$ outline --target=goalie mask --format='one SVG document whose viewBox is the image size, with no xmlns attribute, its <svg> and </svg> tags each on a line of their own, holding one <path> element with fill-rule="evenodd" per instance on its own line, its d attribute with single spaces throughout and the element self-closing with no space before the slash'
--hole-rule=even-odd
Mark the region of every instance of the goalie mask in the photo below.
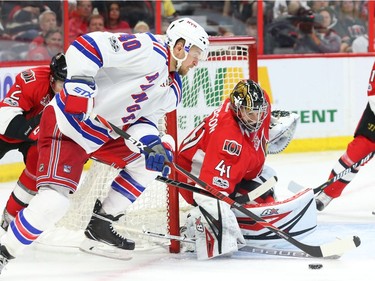
<svg viewBox="0 0 375 281">
<path fill-rule="evenodd" d="M 187 54 L 192 46 L 198 47 L 202 52 L 199 57 L 199 60 L 206 60 L 207 58 L 208 48 L 209 44 L 208 35 L 204 29 L 195 21 L 189 18 L 182 18 L 174 21 L 170 24 L 166 32 L 167 38 L 166 42 L 172 50 L 176 43 L 181 38 L 185 40 L 185 44 L 184 47 Z"/>
<path fill-rule="evenodd" d="M 261 126 L 268 114 L 268 107 L 269 105 L 264 95 L 263 91 L 257 83 L 251 80 L 243 80 L 238 83 L 230 94 L 230 99 L 231 107 L 235 114 L 237 118 L 245 129 L 251 132 L 256 132 Z"/>
</svg>

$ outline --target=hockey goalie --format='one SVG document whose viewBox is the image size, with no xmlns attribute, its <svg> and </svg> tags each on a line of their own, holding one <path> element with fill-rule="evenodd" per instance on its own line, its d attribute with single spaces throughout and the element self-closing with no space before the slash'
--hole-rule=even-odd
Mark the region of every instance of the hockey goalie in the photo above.
<svg viewBox="0 0 375 281">
<path fill-rule="evenodd" d="M 177 159 L 179 165 L 210 185 L 242 204 L 253 213 L 287 233 L 296 238 L 302 238 L 316 229 L 316 209 L 313 192 L 308 190 L 282 201 L 276 201 L 275 191 L 272 185 L 257 197 L 249 196 L 262 187 L 272 179 L 276 179 L 276 172 L 265 164 L 266 155 L 278 153 L 285 149 L 293 137 L 298 119 L 298 115 L 292 112 L 277 110 L 272 111 L 267 93 L 255 82 L 251 80 L 243 80 L 238 83 L 220 107 L 202 121 L 181 143 Z M 194 249 L 198 259 L 208 259 L 223 255 L 229 255 L 237 251 L 242 245 L 251 244 L 272 246 L 286 241 L 260 225 L 239 211 L 231 209 L 227 203 L 199 194 L 181 190 L 182 195 L 187 202 L 195 207 L 190 211 L 185 224 L 181 229 L 181 234 L 195 239 Z M 179 180 L 191 183 L 187 178 L 179 177 Z"/>
</svg>

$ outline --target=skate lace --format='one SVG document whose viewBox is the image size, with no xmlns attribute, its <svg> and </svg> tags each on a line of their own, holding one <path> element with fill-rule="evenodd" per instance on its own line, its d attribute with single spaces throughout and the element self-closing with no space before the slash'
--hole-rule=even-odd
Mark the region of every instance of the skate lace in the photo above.
<svg viewBox="0 0 375 281">
<path fill-rule="evenodd" d="M 121 239 L 126 241 L 126 238 L 124 236 L 117 232 L 115 228 L 111 225 L 110 224 L 110 229 L 113 234 L 117 237 Z"/>
</svg>

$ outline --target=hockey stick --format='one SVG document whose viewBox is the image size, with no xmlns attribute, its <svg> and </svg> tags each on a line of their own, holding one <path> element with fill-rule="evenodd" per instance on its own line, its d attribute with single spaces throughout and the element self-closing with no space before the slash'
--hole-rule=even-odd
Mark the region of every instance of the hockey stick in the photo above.
<svg viewBox="0 0 375 281">
<path fill-rule="evenodd" d="M 315 258 L 302 251 L 296 250 L 281 249 L 258 247 L 249 245 L 245 245 L 241 247 L 240 246 L 239 251 L 244 252 L 259 254 L 273 255 L 280 256 L 288 257 L 309 258 Z M 181 242 L 191 243 L 195 243 L 195 238 L 189 238 L 185 236 L 180 236 L 161 233 L 152 232 L 152 231 L 143 230 L 143 234 L 152 237 L 171 240 L 177 240 Z M 342 256 L 337 255 L 332 256 L 326 258 L 330 259 L 337 259 Z"/>
<path fill-rule="evenodd" d="M 209 192 L 216 198 L 227 203 L 232 207 L 235 208 L 252 219 L 258 224 L 264 228 L 266 228 L 281 238 L 287 241 L 308 254 L 314 257 L 325 257 L 343 254 L 343 253 L 360 245 L 360 238 L 356 236 L 341 240 L 336 240 L 333 242 L 324 244 L 320 246 L 314 246 L 305 244 L 296 240 L 292 236 L 276 227 L 270 223 L 261 218 L 238 203 L 211 186 L 199 179 L 189 172 L 185 170 L 177 164 L 172 162 L 171 165 L 176 171 L 184 175 Z M 95 116 L 94 118 L 108 128 L 115 131 L 120 136 L 129 141 L 143 152 L 151 153 L 155 152 L 151 148 L 139 141 L 133 138 L 126 132 L 99 116 Z"/>
<path fill-rule="evenodd" d="M 273 187 L 277 181 L 277 178 L 273 176 L 254 190 L 246 194 L 236 197 L 234 200 L 242 204 L 246 203 L 246 202 L 255 200 L 257 198 Z M 157 180 L 164 183 L 173 185 L 179 187 L 183 188 L 183 186 L 196 193 L 200 193 L 200 194 L 212 197 L 214 197 L 212 194 L 205 190 L 186 183 L 175 181 L 171 179 L 160 176 L 157 176 L 156 180 Z"/>
<path fill-rule="evenodd" d="M 358 161 L 354 163 L 349 167 L 338 174 L 321 185 L 313 189 L 315 195 L 316 194 L 320 192 L 333 183 L 339 180 L 349 173 L 351 172 L 358 167 L 363 165 L 372 159 L 375 153 L 375 151 L 373 151 Z M 303 186 L 293 181 L 291 181 L 288 186 L 288 188 L 291 192 L 296 193 L 302 190 Z"/>
</svg>

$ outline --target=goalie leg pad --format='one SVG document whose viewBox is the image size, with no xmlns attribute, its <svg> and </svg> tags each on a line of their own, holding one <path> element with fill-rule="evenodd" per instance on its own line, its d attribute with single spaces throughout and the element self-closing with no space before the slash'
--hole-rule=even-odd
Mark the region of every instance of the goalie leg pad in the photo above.
<svg viewBox="0 0 375 281">
<path fill-rule="evenodd" d="M 282 201 L 270 203 L 246 205 L 245 207 L 258 216 L 274 225 L 278 228 L 288 233 L 293 237 L 297 239 L 302 239 L 316 230 L 317 222 L 317 213 L 313 190 L 311 189 L 305 189 L 297 194 Z M 241 230 L 247 244 L 252 245 L 274 245 L 284 246 L 286 241 L 265 228 L 260 227 L 242 213 L 237 210 L 233 210 L 237 217 L 238 222 L 241 227 Z"/>
<path fill-rule="evenodd" d="M 234 252 L 238 251 L 238 243 L 243 243 L 245 242 L 242 235 L 233 212 L 231 210 L 229 205 L 221 201 L 213 199 L 205 199 L 203 204 L 200 205 L 192 210 L 188 219 L 187 225 L 191 234 L 193 232 L 196 239 L 196 251 L 198 260 L 204 260 L 213 258 L 219 256 L 231 254 Z"/>
</svg>

